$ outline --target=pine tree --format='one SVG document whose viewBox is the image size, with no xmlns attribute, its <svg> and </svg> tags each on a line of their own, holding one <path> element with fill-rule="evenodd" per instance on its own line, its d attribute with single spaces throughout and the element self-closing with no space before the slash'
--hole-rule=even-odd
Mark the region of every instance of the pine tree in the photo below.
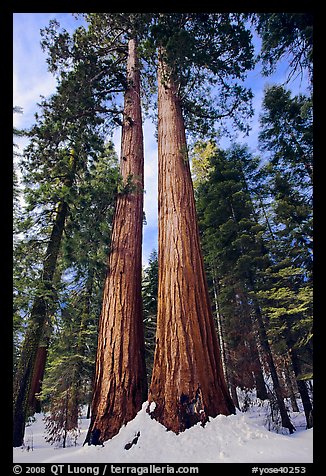
<svg viewBox="0 0 326 476">
<path fill-rule="evenodd" d="M 263 234 L 263 228 L 256 221 L 246 178 L 258 164 L 251 158 L 244 147 L 234 147 L 228 151 L 219 150 L 211 140 L 206 147 L 206 143 L 198 143 L 194 149 L 195 158 L 193 164 L 195 175 L 203 167 L 199 157 L 203 154 L 206 158 L 206 176 L 198 182 L 196 193 L 202 240 L 208 272 L 218 284 L 218 288 L 214 293 L 218 302 L 219 311 L 223 318 L 223 332 L 226 348 L 228 349 L 226 362 L 228 375 L 232 384 L 244 389 L 256 388 L 258 398 L 267 399 L 267 393 L 263 375 L 263 366 L 259 349 L 257 333 L 252 315 L 252 310 L 245 283 L 247 268 L 263 266 L 265 258 L 256 239 Z"/>
<path fill-rule="evenodd" d="M 270 242 L 270 248 L 273 261 L 269 271 L 268 279 L 261 291 L 261 299 L 270 318 L 270 335 L 281 336 L 286 343 L 286 349 L 280 352 L 289 352 L 299 391 L 304 407 L 308 429 L 312 424 L 311 419 L 312 407 L 305 381 L 301 379 L 305 374 L 312 375 L 312 274 L 313 270 L 312 231 L 312 190 L 311 185 L 312 163 L 312 128 L 310 99 L 302 96 L 291 98 L 289 92 L 280 87 L 274 87 L 265 91 L 264 112 L 261 119 L 260 145 L 270 158 L 265 170 L 269 183 L 268 195 L 271 203 L 273 238 Z"/>
<path fill-rule="evenodd" d="M 101 294 L 106 270 L 105 259 L 107 255 L 119 175 L 118 176 L 117 159 L 112 144 L 108 144 L 103 152 L 89 167 L 86 180 L 78 181 L 78 190 L 75 202 L 71 208 L 62 247 L 61 265 L 63 269 L 62 278 L 63 282 L 60 299 L 62 311 L 55 317 L 56 327 L 55 336 L 52 342 L 41 397 L 49 413 L 47 420 L 53 443 L 60 437 L 61 432 L 68 431 L 65 427 L 67 421 L 60 416 L 70 414 L 69 423 L 72 433 L 76 434 L 81 404 L 90 404 L 90 396 L 93 384 L 97 336 L 98 316 L 100 310 Z M 69 378 L 61 379 L 69 371 Z"/>
<path fill-rule="evenodd" d="M 49 442 L 65 446 L 68 440 L 73 441 L 78 435 L 78 419 L 83 404 L 90 404 L 90 398 L 94 376 L 98 320 L 100 310 L 101 294 L 106 270 L 105 261 L 109 246 L 109 239 L 113 217 L 118 180 L 117 160 L 113 145 L 109 143 L 102 154 L 88 166 L 87 180 L 78 181 L 76 199 L 71 207 L 62 248 L 61 263 L 64 284 L 60 294 L 61 311 L 56 314 L 54 335 L 51 342 L 50 351 L 41 396 L 44 408 L 48 412 L 45 418 L 46 424 L 47 438 Z"/>
<path fill-rule="evenodd" d="M 313 15 L 311 12 L 299 13 L 256 13 L 248 15 L 251 19 L 258 33 L 262 40 L 262 44 L 260 58 L 263 64 L 263 74 L 268 75 L 275 71 L 277 64 L 285 57 L 289 57 L 289 70 L 288 81 L 299 74 L 303 75 L 307 70 L 311 84 L 313 77 Z"/>
<path fill-rule="evenodd" d="M 203 216 L 202 222 L 204 226 L 204 238 L 210 251 L 208 256 L 224 286 L 220 294 L 221 306 L 226 306 L 224 313 L 229 316 L 226 327 L 229 350 L 234 350 L 233 366 L 240 372 L 243 381 L 242 385 L 252 388 L 253 382 L 245 378 L 249 369 L 255 377 L 254 383 L 257 387 L 257 394 L 267 398 L 259 355 L 258 344 L 272 378 L 278 407 L 281 413 L 282 425 L 293 432 L 294 428 L 288 417 L 284 402 L 279 378 L 266 330 L 267 325 L 262 313 L 257 291 L 259 286 L 259 281 L 269 263 L 268 251 L 263 241 L 264 227 L 258 222 L 250 190 L 246 178 L 246 172 L 252 172 L 253 164 L 244 148 L 234 148 L 226 152 L 215 150 L 210 163 L 211 171 L 207 181 L 197 193 L 203 202 L 198 204 Z M 243 358 L 249 351 L 251 356 L 251 367 Z M 239 340 L 239 328 L 243 329 Z M 233 369 L 233 378 L 237 377 Z"/>
<path fill-rule="evenodd" d="M 14 446 L 22 445 L 28 406 L 30 387 L 36 361 L 38 347 L 41 342 L 45 325 L 50 314 L 55 296 L 53 285 L 58 257 L 60 252 L 63 233 L 71 204 L 75 195 L 75 181 L 78 173 L 82 173 L 86 161 L 102 147 L 102 139 L 99 132 L 104 121 L 103 113 L 108 111 L 101 107 L 103 101 L 108 100 L 110 90 L 106 89 L 104 94 L 97 95 L 96 92 L 109 85 L 99 76 L 93 76 L 98 65 L 96 59 L 89 54 L 84 57 L 79 57 L 72 70 L 63 72 L 56 93 L 48 100 L 44 99 L 40 105 L 42 116 L 36 115 L 36 123 L 29 132 L 30 142 L 25 151 L 22 163 L 25 177 L 25 197 L 28 216 L 25 223 L 29 234 L 28 240 L 36 244 L 41 255 L 38 272 L 40 276 L 34 299 L 30 299 L 28 324 L 20 350 L 20 355 L 14 385 Z"/>
<path fill-rule="evenodd" d="M 143 270 L 142 287 L 143 312 L 144 326 L 146 368 L 147 370 L 148 382 L 150 383 L 154 357 L 155 347 L 155 339 L 157 315 L 158 282 L 158 255 L 155 249 L 153 250 L 149 257 L 148 266 Z"/>
<path fill-rule="evenodd" d="M 65 447 L 76 441 L 78 434 L 78 421 L 79 411 L 78 398 L 80 398 L 81 389 L 81 385 L 80 377 L 77 373 L 80 362 L 80 356 L 75 352 L 81 349 L 75 349 L 76 343 L 76 334 L 78 335 L 80 331 L 81 323 L 75 310 L 70 309 L 70 303 L 68 303 L 62 312 L 62 319 L 61 329 L 56 331 L 52 344 L 47 367 L 46 378 L 43 383 L 42 393 L 42 397 L 45 401 L 43 405 L 45 411 L 47 411 L 44 417 L 46 434 L 45 438 L 47 442 Z M 78 306 L 78 302 L 74 301 L 73 305 Z"/>
<path fill-rule="evenodd" d="M 290 177 L 295 177 L 298 187 L 311 189 L 313 174 L 313 128 L 312 105 L 312 98 L 301 94 L 297 96 L 291 97 L 291 92 L 282 86 L 275 85 L 265 89 L 263 103 L 263 113 L 260 118 L 261 129 L 259 135 L 260 148 L 265 151 L 269 157 L 271 164 L 282 171 L 286 170 Z"/>
<path fill-rule="evenodd" d="M 25 333 L 24 340 L 20 352 L 20 357 L 15 377 L 14 396 L 14 446 L 21 446 L 23 439 L 26 416 L 28 409 L 30 387 L 37 356 L 37 350 L 43 336 L 43 332 L 46 321 L 48 302 L 53 301 L 52 281 L 53 281 L 64 225 L 68 210 L 67 202 L 64 201 L 59 204 L 46 252 L 43 264 L 41 287 L 40 285 L 38 289 L 38 294 L 34 300 L 29 319 L 29 325 Z M 67 177 L 64 185 L 68 190 L 72 184 L 70 177 Z"/>
</svg>

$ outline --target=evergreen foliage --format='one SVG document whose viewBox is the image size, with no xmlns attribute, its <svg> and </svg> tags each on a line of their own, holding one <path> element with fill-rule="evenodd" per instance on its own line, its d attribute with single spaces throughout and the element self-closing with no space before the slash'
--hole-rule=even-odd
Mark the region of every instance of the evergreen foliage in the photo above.
<svg viewBox="0 0 326 476">
<path fill-rule="evenodd" d="M 244 131 L 248 130 L 248 119 L 253 113 L 251 104 L 252 94 L 251 90 L 243 86 L 242 82 L 248 71 L 254 67 L 253 46 L 251 40 L 252 36 L 245 24 L 244 14 L 230 13 L 169 13 L 156 15 L 151 29 L 148 42 L 150 46 L 149 51 L 152 57 L 156 47 L 163 56 L 164 61 L 168 64 L 174 81 L 178 86 L 177 94 L 182 107 L 187 134 L 195 136 L 197 140 L 200 135 L 214 134 L 218 130 L 227 133 L 229 123 Z"/>
<path fill-rule="evenodd" d="M 148 266 L 143 270 L 142 285 L 143 314 L 145 338 L 145 347 L 146 367 L 148 375 L 148 382 L 150 380 L 153 364 L 155 345 L 156 322 L 157 316 L 158 279 L 158 255 L 155 249 L 153 250 L 149 257 Z"/>
<path fill-rule="evenodd" d="M 249 14 L 262 40 L 262 44 L 260 56 L 263 63 L 263 74 L 268 75 L 274 71 L 281 59 L 288 56 L 289 60 L 290 71 L 288 81 L 292 79 L 295 74 L 302 74 L 307 70 L 312 81 L 313 71 L 313 15 L 311 12 L 297 13 L 282 13 L 263 13 Z"/>
<path fill-rule="evenodd" d="M 253 345 L 257 346 L 257 336 L 252 324 L 253 316 L 252 300 L 250 296 L 250 280 L 266 269 L 268 258 L 262 240 L 265 229 L 258 221 L 253 204 L 253 197 L 250 192 L 247 177 L 257 174 L 258 161 L 253 159 L 245 147 L 236 146 L 226 151 L 221 150 L 211 142 L 206 146 L 202 143 L 196 145 L 194 154 L 203 154 L 208 160 L 207 151 L 210 151 L 209 164 L 205 166 L 209 172 L 196 190 L 197 208 L 202 235 L 202 240 L 207 268 L 212 280 L 219 284 L 215 292 L 222 324 L 226 353 L 227 373 L 229 377 L 238 387 L 249 389 L 255 387 L 254 374 L 260 364 L 258 359 L 253 359 Z M 196 177 L 198 166 L 195 160 L 194 172 Z M 256 184 L 252 180 L 249 185 L 254 188 Z"/>
<path fill-rule="evenodd" d="M 78 435 L 78 418 L 82 405 L 90 405 L 94 374 L 98 321 L 106 267 L 106 262 L 110 244 L 110 237 L 119 175 L 116 155 L 112 143 L 109 143 L 102 154 L 93 162 L 88 174 L 88 179 L 81 182 L 66 228 L 66 232 L 62 247 L 62 289 L 60 297 L 60 308 L 55 315 L 53 340 L 43 383 L 41 397 L 44 408 L 48 413 L 45 418 L 48 442 L 65 445 L 68 436 L 72 442 Z"/>
<path fill-rule="evenodd" d="M 86 58 L 82 61 L 78 61 L 69 73 L 63 72 L 58 83 L 57 92 L 48 99 L 43 99 L 40 104 L 41 114 L 37 113 L 35 117 L 36 122 L 27 133 L 29 144 L 25 149 L 20 164 L 22 170 L 25 206 L 18 225 L 22 237 L 16 247 L 16 256 L 26 253 L 23 262 L 17 261 L 16 275 L 15 311 L 17 315 L 25 314 L 27 327 L 23 335 L 17 339 L 21 342 L 15 377 L 15 445 L 21 445 L 25 419 L 28 411 L 28 395 L 37 355 L 37 347 L 51 328 L 51 318 L 58 308 L 58 297 L 63 269 L 59 269 L 60 255 L 69 216 L 70 228 L 74 227 L 73 220 L 81 209 L 93 198 L 92 194 L 87 197 L 80 198 L 81 189 L 86 196 L 87 180 L 95 180 L 90 171 L 97 159 L 105 151 L 103 125 L 105 121 L 100 106 L 102 101 L 107 100 L 106 93 L 99 99 L 95 93 L 103 86 L 99 77 L 90 80 L 90 74 L 94 72 L 90 64 L 85 71 Z M 115 164 L 115 172 L 109 178 L 109 186 L 99 202 L 104 208 L 97 216 L 111 205 L 111 220 L 118 175 Z M 102 171 L 100 184 L 104 184 Z M 80 227 L 83 219 L 79 213 Z"/>
<path fill-rule="evenodd" d="M 166 13 L 162 14 L 132 13 L 83 13 L 86 24 L 69 35 L 55 19 L 40 33 L 49 68 L 58 80 L 56 91 L 51 97 L 41 99 L 34 123 L 28 131 L 14 130 L 14 137 L 24 135 L 30 140 L 21 156 L 14 150 L 13 190 L 14 246 L 13 275 L 14 393 L 17 428 L 15 446 L 21 445 L 24 424 L 32 409 L 28 408 L 29 388 L 38 348 L 46 345 L 48 355 L 39 398 L 45 413 L 47 442 L 65 447 L 76 443 L 81 406 L 90 404 L 93 388 L 99 318 L 117 196 L 128 196 L 135 192 L 133 175 L 122 181 L 114 148 L 108 137 L 124 120 L 121 107 L 122 95 L 128 88 L 125 67 L 128 37 L 137 37 L 142 76 L 144 105 L 155 110 L 156 71 L 159 54 L 173 80 L 187 132 L 195 141 L 190 154 L 201 241 L 226 379 L 236 405 L 236 387 L 246 390 L 256 389 L 257 397 L 270 400 L 271 418 L 279 425 L 279 392 L 269 384 L 272 373 L 266 343 L 270 348 L 284 396 L 291 395 L 293 408 L 296 403 L 293 387 L 299 391 L 307 419 L 307 428 L 311 427 L 312 407 L 306 383 L 312 377 L 313 295 L 313 223 L 312 200 L 313 156 L 313 95 L 293 95 L 282 85 L 266 86 L 260 119 L 259 141 L 262 157 L 254 156 L 247 147 L 235 144 L 225 151 L 218 146 L 217 133 L 226 133 L 231 123 L 243 132 L 249 131 L 248 120 L 252 113 L 252 92 L 243 83 L 247 73 L 255 64 L 251 32 L 245 20 L 250 19 L 262 41 L 260 56 L 265 76 L 274 71 L 282 58 L 289 58 L 289 80 L 307 71 L 312 81 L 312 16 L 308 13 L 260 13 L 247 15 L 235 13 Z M 142 291 L 147 377 L 150 383 L 155 349 L 159 273 L 157 252 L 153 251 L 142 277 Z M 185 146 L 180 152 L 188 166 L 188 150 Z"/>
</svg>

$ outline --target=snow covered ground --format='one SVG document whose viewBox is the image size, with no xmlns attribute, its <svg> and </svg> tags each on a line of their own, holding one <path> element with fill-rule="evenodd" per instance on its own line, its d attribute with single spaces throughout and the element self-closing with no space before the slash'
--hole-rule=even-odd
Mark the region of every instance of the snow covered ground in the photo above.
<svg viewBox="0 0 326 476">
<path fill-rule="evenodd" d="M 277 433 L 266 428 L 266 420 L 267 402 L 263 405 L 252 405 L 246 413 L 239 412 L 227 417 L 220 415 L 208 422 L 204 428 L 199 424 L 177 435 L 167 430 L 145 411 L 149 403 L 144 403 L 143 408 L 134 419 L 121 429 L 119 434 L 102 446 L 82 446 L 90 422 L 85 418 L 81 418 L 81 431 L 76 446 L 64 448 L 56 448 L 45 442 L 43 414 L 36 415 L 36 421 L 26 429 L 25 440 L 25 448 L 14 448 L 13 463 L 179 463 L 313 463 L 313 429 L 305 430 L 304 417 L 302 413 L 291 413 L 291 419 L 298 430 L 292 435 Z M 140 434 L 137 442 L 127 451 L 124 446 L 133 440 L 139 431 Z M 29 452 L 26 446 L 30 446 Z"/>
</svg>

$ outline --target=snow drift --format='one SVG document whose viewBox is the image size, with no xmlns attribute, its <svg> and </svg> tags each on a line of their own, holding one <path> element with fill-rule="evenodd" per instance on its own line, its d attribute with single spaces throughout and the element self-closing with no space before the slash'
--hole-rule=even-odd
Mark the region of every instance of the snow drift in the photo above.
<svg viewBox="0 0 326 476">
<path fill-rule="evenodd" d="M 36 421 L 26 429 L 25 442 L 25 448 L 14 448 L 14 462 L 47 463 L 207 463 L 312 463 L 312 440 L 313 430 L 304 430 L 302 414 L 294 414 L 294 423 L 298 429 L 292 436 L 268 431 L 262 422 L 264 415 L 256 408 L 245 413 L 239 413 L 227 417 L 222 415 L 213 418 L 203 427 L 199 424 L 177 435 L 165 428 L 147 413 L 148 402 L 146 402 L 135 418 L 120 430 L 118 435 L 106 442 L 104 446 L 82 446 L 89 424 L 89 420 L 81 419 L 81 431 L 77 446 L 65 448 L 55 448 L 44 441 L 44 425 L 41 414 L 36 415 Z"/>
</svg>

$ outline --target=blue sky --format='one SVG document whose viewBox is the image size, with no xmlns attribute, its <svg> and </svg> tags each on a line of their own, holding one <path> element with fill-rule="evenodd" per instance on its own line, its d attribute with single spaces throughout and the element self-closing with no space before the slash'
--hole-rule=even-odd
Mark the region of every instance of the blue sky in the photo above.
<svg viewBox="0 0 326 476">
<path fill-rule="evenodd" d="M 48 96 L 55 91 L 56 79 L 47 71 L 46 55 L 42 50 L 40 44 L 40 29 L 48 25 L 50 19 L 56 18 L 64 29 L 71 31 L 81 22 L 68 13 L 15 13 L 13 17 L 13 105 L 22 107 L 24 114 L 14 114 L 14 124 L 17 128 L 30 126 L 34 120 L 34 114 L 37 110 L 37 104 L 40 100 L 40 95 Z M 157 144 L 154 134 L 155 126 L 147 119 L 144 123 L 145 169 L 145 186 L 144 205 L 147 223 L 144 227 L 143 238 L 143 264 L 146 265 L 150 254 L 153 249 L 157 249 Z M 285 80 L 289 65 L 284 61 L 273 76 L 268 78 L 261 77 L 259 66 L 249 73 L 246 83 L 253 89 L 255 115 L 251 123 L 252 129 L 249 136 L 244 138 L 239 135 L 239 141 L 245 141 L 254 153 L 258 153 L 257 139 L 258 131 L 258 120 L 263 96 L 264 86 L 268 84 L 280 83 Z M 305 83 L 298 79 L 290 85 L 296 95 L 299 91 L 305 93 Z M 113 137 L 117 153 L 120 154 L 120 131 L 116 130 Z M 15 140 L 22 148 L 26 143 L 25 139 Z M 229 145 L 227 140 L 221 140 L 221 146 L 225 147 Z"/>
</svg>

